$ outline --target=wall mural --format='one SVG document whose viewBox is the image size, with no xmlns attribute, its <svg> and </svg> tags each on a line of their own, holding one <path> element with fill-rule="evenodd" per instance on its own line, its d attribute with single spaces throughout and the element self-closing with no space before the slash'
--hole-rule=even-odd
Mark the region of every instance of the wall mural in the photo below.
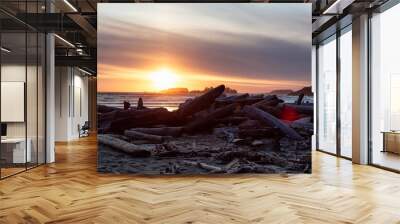
<svg viewBox="0 0 400 224">
<path fill-rule="evenodd" d="M 98 172 L 156 174 L 289 173 L 311 173 L 311 137 L 313 133 L 313 95 L 311 88 L 311 4 L 266 4 L 262 3 L 184 4 L 98 4 Z"/>
</svg>

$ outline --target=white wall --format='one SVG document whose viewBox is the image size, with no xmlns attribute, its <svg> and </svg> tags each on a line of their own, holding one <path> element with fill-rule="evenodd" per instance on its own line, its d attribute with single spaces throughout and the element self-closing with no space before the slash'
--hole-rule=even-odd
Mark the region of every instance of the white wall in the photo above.
<svg viewBox="0 0 400 224">
<path fill-rule="evenodd" d="M 56 67 L 55 70 L 55 114 L 54 112 L 55 118 L 55 141 L 68 141 L 69 138 L 68 135 L 70 127 L 68 122 L 69 118 L 69 94 L 68 96 L 69 91 L 70 79 L 69 68 L 65 67 Z"/>
<path fill-rule="evenodd" d="M 56 76 L 55 107 L 55 141 L 69 141 L 79 138 L 78 125 L 83 125 L 85 121 L 88 121 L 88 78 L 81 72 L 75 68 L 69 67 L 56 67 Z"/>
<path fill-rule="evenodd" d="M 28 73 L 29 74 L 36 73 L 36 67 L 31 66 L 25 67 L 25 65 L 10 64 L 8 65 L 6 64 L 1 66 L 1 81 L 11 81 L 26 82 L 25 78 L 26 74 L 26 68 Z M 8 137 L 25 137 L 25 122 L 7 122 L 7 133 Z M 31 88 L 27 88 L 27 98 L 28 96 L 27 102 L 30 103 L 36 99 L 36 89 Z M 36 114 L 27 113 L 28 122 L 35 121 L 36 124 Z M 36 86 L 36 80 L 29 80 L 29 86 L 33 85 Z M 7 110 L 7 108 L 1 108 L 1 110 Z M 32 126 L 34 125 L 28 125 L 28 128 Z M 30 105 L 36 107 L 36 103 L 35 105 Z"/>
<path fill-rule="evenodd" d="M 74 84 L 73 82 L 74 88 L 74 97 L 73 95 L 74 103 L 73 113 L 72 126 L 72 135 L 76 137 L 80 136 L 79 135 L 78 129 L 78 125 L 82 126 L 85 122 L 86 121 L 88 121 L 88 78 L 81 75 L 83 73 L 79 73 L 77 76 L 75 72 L 74 79 Z"/>
<path fill-rule="evenodd" d="M 26 73 L 25 68 L 26 70 L 25 64 L 23 65 L 2 65 L 1 68 L 1 81 L 18 81 L 25 82 L 25 75 Z M 25 123 L 23 122 L 14 122 L 10 123 L 7 123 L 7 137 L 25 137 Z M 7 108 L 1 108 L 1 110 L 7 110 Z"/>
</svg>

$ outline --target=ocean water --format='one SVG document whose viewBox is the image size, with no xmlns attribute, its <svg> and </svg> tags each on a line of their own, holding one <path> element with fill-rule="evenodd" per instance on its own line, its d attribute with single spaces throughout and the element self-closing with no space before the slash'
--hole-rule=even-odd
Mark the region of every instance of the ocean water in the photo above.
<svg viewBox="0 0 400 224">
<path fill-rule="evenodd" d="M 180 104 L 186 101 L 187 99 L 197 97 L 194 95 L 170 95 L 151 93 L 97 93 L 97 104 L 102 105 L 110 106 L 119 108 L 123 108 L 123 102 L 126 101 L 131 102 L 131 106 L 135 107 L 140 97 L 143 99 L 144 106 L 150 108 L 164 107 L 170 111 L 176 110 Z M 279 95 L 277 96 L 283 100 L 287 103 L 292 103 L 296 101 L 298 97 L 297 96 Z M 303 102 L 308 103 L 313 103 L 313 97 L 304 96 Z"/>
</svg>

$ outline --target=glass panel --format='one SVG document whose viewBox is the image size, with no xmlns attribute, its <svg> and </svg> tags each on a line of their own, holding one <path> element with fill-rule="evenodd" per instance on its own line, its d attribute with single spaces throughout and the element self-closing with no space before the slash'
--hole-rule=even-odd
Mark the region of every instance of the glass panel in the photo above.
<svg viewBox="0 0 400 224">
<path fill-rule="evenodd" d="M 341 35 L 340 40 L 340 71 L 340 107 L 341 135 L 341 145 L 340 149 L 341 151 L 341 155 L 347 157 L 352 158 L 352 34 L 351 30 Z"/>
<path fill-rule="evenodd" d="M 3 126 L 3 130 L 1 144 L 1 155 L 2 177 L 8 176 L 25 170 L 26 161 L 30 159 L 30 151 L 26 151 L 26 135 L 25 102 L 26 80 L 26 32 L 19 32 L 7 33 L 3 32 L 1 35 L 1 42 L 2 48 L 8 50 L 1 50 L 1 119 Z"/>
<path fill-rule="evenodd" d="M 325 151 L 332 153 L 336 153 L 336 83 L 336 42 L 335 37 L 332 37 L 330 41 L 327 42 L 320 45 L 318 49 L 318 109 L 319 107 L 318 116 L 318 149 Z"/>
<path fill-rule="evenodd" d="M 371 95 L 371 115 L 372 159 L 372 163 L 393 169 L 400 170 L 400 105 L 398 97 L 400 94 L 400 64 L 398 59 L 398 55 L 400 51 L 400 33 L 393 27 L 398 27 L 398 21 L 400 21 L 400 5 L 397 5 L 392 8 L 380 14 L 375 15 L 372 19 L 372 60 Z"/>
<path fill-rule="evenodd" d="M 314 99 L 316 99 L 315 92 L 316 94 L 316 75 L 317 61 L 316 51 L 317 53 L 316 47 L 314 44 L 312 47 L 312 70 L 311 68 L 312 76 L 312 92 L 314 93 L 313 98 Z M 313 128 L 314 132 L 312 138 L 312 150 L 316 150 L 316 122 L 313 122 Z M 314 106 L 313 121 L 314 121 L 318 120 L 316 119 L 317 115 L 315 111 L 316 111 L 316 105 L 314 101 Z"/>
<path fill-rule="evenodd" d="M 29 168 L 37 166 L 38 160 L 38 137 L 37 139 L 38 131 L 38 58 L 38 35 L 36 31 L 27 29 L 27 100 L 26 98 L 27 103 L 27 141 L 28 145 L 27 149 L 31 151 L 30 156 L 31 156 L 30 161 L 27 165 Z M 31 2 L 27 2 L 26 12 L 31 13 L 37 13 L 39 10 L 38 1 L 33 1 Z M 32 21 L 38 17 L 30 18 L 31 22 L 35 23 L 38 21 Z"/>
<path fill-rule="evenodd" d="M 38 39 L 39 37 L 38 44 L 38 81 L 38 137 L 38 164 L 42 164 L 45 163 L 45 61 L 46 57 L 45 50 L 45 35 L 39 32 Z"/>
<path fill-rule="evenodd" d="M 34 30 L 30 30 L 24 23 L 14 19 L 5 14 L 0 11 L 0 19 L 5 22 L 0 22 L 1 56 L 0 60 L 1 70 L 1 83 L 2 103 L 0 108 L 1 112 L 2 130 L 0 130 L 2 137 L 2 141 L 0 145 L 0 178 L 8 176 L 45 162 L 45 71 L 44 67 L 45 63 L 45 35 Z M 43 13 L 45 10 L 45 0 L 39 1 L 1 1 L 0 6 L 13 14 L 32 13 Z"/>
<path fill-rule="evenodd" d="M 27 96 L 26 100 L 27 106 L 27 144 L 28 142 L 27 148 L 31 153 L 27 154 L 31 157 L 28 160 L 28 168 L 33 167 L 37 165 L 38 155 L 37 151 L 38 149 L 37 135 L 38 129 L 38 106 L 37 108 L 38 100 L 37 102 L 38 94 L 38 89 L 37 85 L 38 81 L 38 69 L 37 65 L 38 61 L 38 51 L 37 47 L 38 43 L 38 37 L 36 32 L 28 32 L 27 35 L 27 83 Z"/>
</svg>

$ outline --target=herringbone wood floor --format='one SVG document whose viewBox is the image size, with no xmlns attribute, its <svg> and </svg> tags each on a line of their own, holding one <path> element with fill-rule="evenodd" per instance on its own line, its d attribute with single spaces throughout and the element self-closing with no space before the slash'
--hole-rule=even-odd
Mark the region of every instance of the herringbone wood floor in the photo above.
<svg viewBox="0 0 400 224">
<path fill-rule="evenodd" d="M 348 161 L 318 152 L 313 154 L 313 174 L 284 176 L 274 175 L 247 175 L 224 177 L 146 177 L 100 174 L 96 172 L 96 142 L 94 138 L 89 138 L 80 141 L 57 145 L 57 163 L 43 166 L 19 175 L 0 181 L 0 223 L 172 223 L 344 223 L 400 223 L 400 175 L 371 167 L 354 165 Z"/>
</svg>

